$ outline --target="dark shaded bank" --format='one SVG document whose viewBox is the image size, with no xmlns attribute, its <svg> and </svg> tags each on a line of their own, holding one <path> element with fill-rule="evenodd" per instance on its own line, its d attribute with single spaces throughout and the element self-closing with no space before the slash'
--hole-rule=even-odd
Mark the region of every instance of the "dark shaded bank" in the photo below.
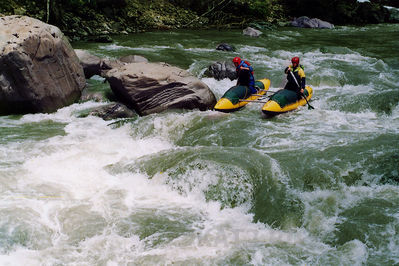
<svg viewBox="0 0 399 266">
<path fill-rule="evenodd" d="M 149 30 L 161 29 L 194 28 L 244 28 L 254 22 L 258 25 L 269 25 L 290 20 L 295 17 L 305 16 L 318 18 L 337 25 L 394 22 L 387 9 L 383 5 L 399 6 L 397 1 L 374 0 L 366 3 L 359 3 L 355 0 L 261 0 L 150 0 L 146 1 L 136 0 L 42 0 L 38 1 L 24 0 L 0 0 L 0 15 L 26 15 L 57 26 L 68 36 L 73 40 L 90 40 L 106 42 L 111 40 L 109 36 L 113 34 L 124 34 Z"/>
<path fill-rule="evenodd" d="M 315 17 L 332 23 L 338 25 L 354 24 L 357 25 L 382 23 L 389 22 L 398 23 L 397 19 L 392 18 L 391 13 L 385 6 L 399 7 L 399 1 L 383 0 L 372 0 L 368 2 L 364 2 L 360 3 L 356 0 L 283 0 L 286 14 L 290 16 L 297 17 L 302 16 Z"/>
</svg>

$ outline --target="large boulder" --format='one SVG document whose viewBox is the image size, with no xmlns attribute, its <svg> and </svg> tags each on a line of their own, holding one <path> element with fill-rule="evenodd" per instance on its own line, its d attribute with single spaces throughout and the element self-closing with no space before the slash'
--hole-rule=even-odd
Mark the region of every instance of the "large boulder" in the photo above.
<svg viewBox="0 0 399 266">
<path fill-rule="evenodd" d="M 165 63 L 149 63 L 143 62 L 141 63 L 132 63 L 116 68 L 112 69 L 106 73 L 106 78 L 110 84 L 112 90 L 118 99 L 132 108 L 140 115 L 146 115 L 161 112 L 170 109 L 197 109 L 204 110 L 213 108 L 216 102 L 216 98 L 208 86 L 186 71 L 176 67 L 171 66 Z"/>
<path fill-rule="evenodd" d="M 206 76 L 209 76 L 214 78 L 217 80 L 221 80 L 227 78 L 231 80 L 237 79 L 237 75 L 236 68 L 231 61 L 227 61 L 229 62 L 216 62 L 210 65 L 205 73 Z"/>
<path fill-rule="evenodd" d="M 320 20 L 321 19 L 315 18 L 310 19 L 309 17 L 303 16 L 293 20 L 291 23 L 291 25 L 295 27 L 308 28 L 315 28 L 326 29 L 330 29 L 334 28 L 334 25 L 328 22 Z"/>
<path fill-rule="evenodd" d="M 0 18 L 0 114 L 21 113 L 52 112 L 78 100 L 85 85 L 85 78 L 83 70 L 75 53 L 67 39 L 60 30 L 56 27 L 26 16 L 8 16 Z"/>
</svg>

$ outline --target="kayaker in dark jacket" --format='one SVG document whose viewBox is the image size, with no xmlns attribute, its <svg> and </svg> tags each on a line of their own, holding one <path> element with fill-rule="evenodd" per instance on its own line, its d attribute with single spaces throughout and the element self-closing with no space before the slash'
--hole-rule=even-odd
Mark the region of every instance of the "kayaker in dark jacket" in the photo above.
<svg viewBox="0 0 399 266">
<path fill-rule="evenodd" d="M 298 98 L 300 98 L 304 91 L 306 83 L 306 78 L 304 70 L 302 65 L 298 64 L 300 60 L 299 57 L 293 57 L 291 60 L 292 64 L 283 71 L 287 74 L 287 79 L 288 81 L 284 88 L 284 89 L 291 90 L 297 92 L 298 96 Z"/>
<path fill-rule="evenodd" d="M 240 57 L 236 57 L 232 60 L 236 68 L 237 76 L 238 76 L 237 85 L 239 85 L 248 86 L 252 94 L 257 93 L 257 91 L 255 88 L 255 84 L 254 71 L 252 67 L 249 62 L 243 60 L 242 61 Z"/>
</svg>

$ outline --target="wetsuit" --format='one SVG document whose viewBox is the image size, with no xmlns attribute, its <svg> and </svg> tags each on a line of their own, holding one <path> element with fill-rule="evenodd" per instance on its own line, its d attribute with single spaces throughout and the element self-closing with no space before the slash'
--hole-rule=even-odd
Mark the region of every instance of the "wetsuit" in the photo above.
<svg viewBox="0 0 399 266">
<path fill-rule="evenodd" d="M 236 70 L 238 77 L 237 85 L 239 85 L 248 86 L 252 94 L 257 93 L 257 91 L 255 88 L 255 82 L 253 69 L 249 64 L 248 62 L 242 61 L 241 62 L 236 68 Z"/>
</svg>

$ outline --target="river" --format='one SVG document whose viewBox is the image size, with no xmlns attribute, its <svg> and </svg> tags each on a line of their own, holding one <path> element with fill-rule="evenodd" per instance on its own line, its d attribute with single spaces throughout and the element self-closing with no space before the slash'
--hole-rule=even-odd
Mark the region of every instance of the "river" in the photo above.
<svg viewBox="0 0 399 266">
<path fill-rule="evenodd" d="M 251 103 L 238 112 L 227 114 L 211 111 L 173 111 L 125 120 L 106 121 L 94 116 L 81 117 L 87 110 L 105 104 L 92 101 L 74 104 L 50 114 L 32 114 L 0 117 L 0 265 L 306 265 L 399 265 L 399 25 L 387 24 L 362 27 L 337 27 L 332 30 L 319 30 L 288 28 L 264 30 L 260 38 L 245 37 L 240 30 L 222 31 L 213 30 L 191 31 L 151 32 L 114 37 L 113 44 L 73 43 L 74 48 L 84 48 L 97 55 L 117 58 L 129 54 L 139 54 L 153 61 L 162 61 L 186 69 L 206 83 L 218 98 L 235 83 L 227 79 L 219 81 L 204 76 L 205 69 L 214 61 L 227 61 L 238 55 L 252 63 L 257 79 L 267 78 L 271 79 L 271 90 L 275 90 L 284 84 L 283 70 L 292 56 L 299 56 L 305 69 L 308 84 L 313 87 L 312 111 L 305 107 L 268 119 L 262 116 L 260 104 Z M 110 89 L 98 76 L 87 80 L 91 91 L 105 91 Z M 216 46 L 223 42 L 236 46 L 236 52 L 216 51 Z"/>
</svg>

